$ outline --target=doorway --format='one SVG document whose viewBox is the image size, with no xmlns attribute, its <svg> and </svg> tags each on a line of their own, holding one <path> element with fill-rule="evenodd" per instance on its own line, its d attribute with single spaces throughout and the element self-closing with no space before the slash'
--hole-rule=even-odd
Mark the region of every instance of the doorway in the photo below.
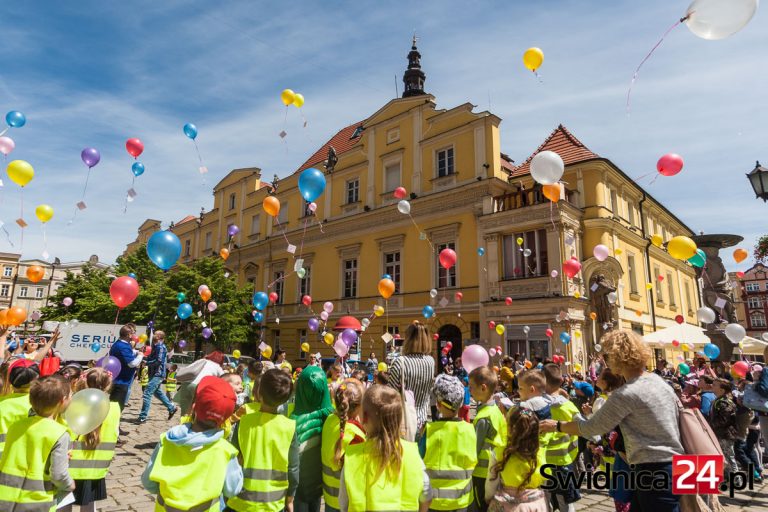
<svg viewBox="0 0 768 512">
<path fill-rule="evenodd" d="M 460 357 L 463 350 L 462 335 L 461 330 L 456 326 L 452 324 L 445 324 L 438 329 L 438 336 L 439 336 L 436 349 L 437 354 L 436 354 L 438 365 L 438 372 L 442 373 L 445 365 L 442 353 L 442 349 L 449 340 L 452 344 L 452 348 L 448 355 L 449 362 L 454 362 L 456 358 Z"/>
</svg>

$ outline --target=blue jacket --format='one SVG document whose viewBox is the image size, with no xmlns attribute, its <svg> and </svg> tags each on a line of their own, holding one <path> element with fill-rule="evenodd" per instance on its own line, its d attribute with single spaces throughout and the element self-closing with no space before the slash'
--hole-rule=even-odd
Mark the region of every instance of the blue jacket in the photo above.
<svg viewBox="0 0 768 512">
<path fill-rule="evenodd" d="M 764 367 L 757 382 L 754 387 L 755 391 L 765 398 L 768 398 L 768 370 Z"/>
<path fill-rule="evenodd" d="M 121 370 L 118 376 L 113 380 L 113 384 L 120 385 L 131 385 L 135 377 L 137 363 L 134 367 L 129 366 L 136 358 L 134 351 L 130 344 L 127 341 L 119 340 L 111 346 L 109 355 L 119 359 L 121 366 Z"/>
<path fill-rule="evenodd" d="M 149 377 L 151 378 L 158 377 L 165 378 L 166 374 L 166 369 L 167 349 L 163 343 L 158 343 L 153 345 L 149 358 L 145 360 L 149 370 Z"/>
</svg>

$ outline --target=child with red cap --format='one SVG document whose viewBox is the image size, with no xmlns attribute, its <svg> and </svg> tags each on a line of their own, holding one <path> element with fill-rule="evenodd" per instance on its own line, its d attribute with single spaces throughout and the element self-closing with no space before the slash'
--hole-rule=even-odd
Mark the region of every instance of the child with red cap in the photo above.
<svg viewBox="0 0 768 512">
<path fill-rule="evenodd" d="M 142 483 L 149 492 L 157 495 L 157 504 L 164 509 L 199 510 L 219 509 L 220 496 L 230 497 L 235 496 L 241 491 L 243 483 L 243 471 L 237 459 L 238 451 L 225 439 L 222 425 L 235 411 L 236 397 L 231 385 L 217 377 L 209 376 L 203 378 L 198 385 L 192 407 L 193 412 L 192 421 L 172 428 L 164 434 L 155 449 L 142 476 Z"/>
</svg>

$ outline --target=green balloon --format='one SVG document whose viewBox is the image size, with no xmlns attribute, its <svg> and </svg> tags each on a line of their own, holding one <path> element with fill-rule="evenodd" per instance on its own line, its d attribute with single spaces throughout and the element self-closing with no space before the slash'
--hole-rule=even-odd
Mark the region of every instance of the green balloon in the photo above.
<svg viewBox="0 0 768 512">
<path fill-rule="evenodd" d="M 180 303 L 185 301 L 186 297 L 185 293 L 181 292 L 180 291 L 177 295 L 177 299 Z"/>
<path fill-rule="evenodd" d="M 678 366 L 679 373 L 684 376 L 685 376 L 690 373 L 690 367 L 686 364 L 681 362 Z"/>
<path fill-rule="evenodd" d="M 706 262 L 706 255 L 701 249 L 697 249 L 695 254 L 687 260 L 692 266 L 700 268 L 704 266 Z"/>
</svg>

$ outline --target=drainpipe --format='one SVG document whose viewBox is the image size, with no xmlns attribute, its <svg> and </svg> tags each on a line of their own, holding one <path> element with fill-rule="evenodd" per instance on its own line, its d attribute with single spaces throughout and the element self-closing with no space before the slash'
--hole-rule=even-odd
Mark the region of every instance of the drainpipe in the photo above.
<svg viewBox="0 0 768 512">
<path fill-rule="evenodd" d="M 643 197 L 639 202 L 639 211 L 641 223 L 641 230 L 642 236 L 647 242 L 644 251 L 646 266 L 646 283 L 654 281 L 651 278 L 651 270 L 649 248 L 652 244 L 651 240 L 646 238 L 646 234 L 645 217 L 643 213 L 643 204 L 647 199 L 646 191 L 643 191 Z M 653 288 L 647 291 L 650 293 L 650 310 L 652 318 L 652 322 L 654 333 L 657 329 L 655 311 L 655 302 Z"/>
</svg>

